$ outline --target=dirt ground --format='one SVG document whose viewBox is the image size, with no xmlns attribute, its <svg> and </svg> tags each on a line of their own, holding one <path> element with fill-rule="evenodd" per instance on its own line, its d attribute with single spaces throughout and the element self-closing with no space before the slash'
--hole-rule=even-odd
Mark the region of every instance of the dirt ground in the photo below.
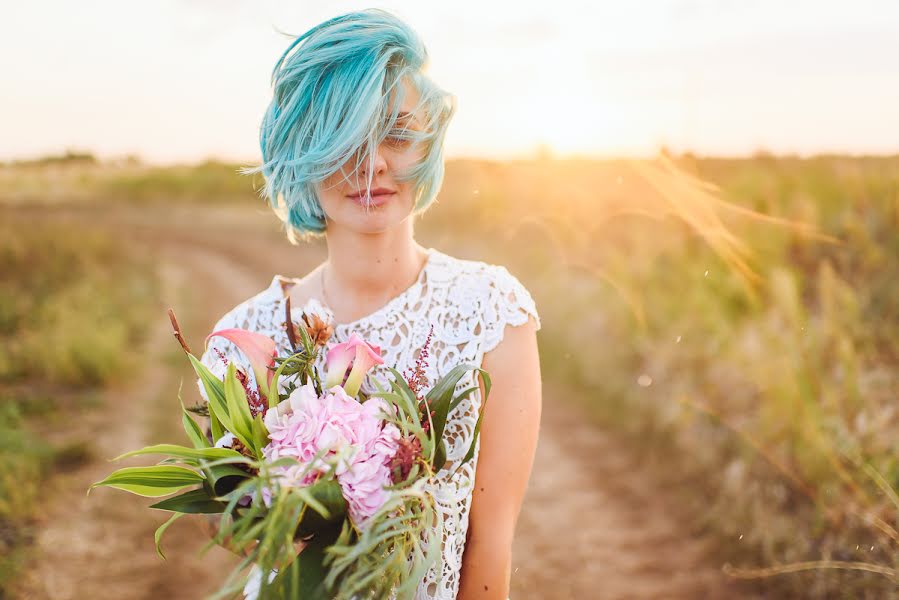
<svg viewBox="0 0 899 600">
<path fill-rule="evenodd" d="M 55 479 L 55 500 L 45 507 L 33 559 L 21 585 L 20 598 L 62 600 L 200 599 L 215 589 L 215 580 L 233 567 L 235 558 L 217 547 L 200 557 L 205 540 L 198 524 L 185 517 L 170 528 L 164 543 L 168 561 L 159 560 L 153 548 L 153 531 L 166 517 L 146 508 L 148 501 L 116 490 L 99 488 L 86 497 L 86 489 L 116 467 L 104 459 L 159 440 L 159 431 L 167 432 L 165 441 L 179 441 L 176 390 L 183 375 L 185 404 L 200 399 L 185 363 L 164 360 L 174 344 L 164 309 L 170 306 L 199 313 L 188 339 L 198 345 L 222 312 L 266 287 L 275 273 L 298 276 L 322 259 L 320 249 L 291 247 L 266 215 L 222 214 L 214 230 L 187 229 L 188 211 L 155 214 L 127 212 L 90 218 L 95 225 L 107 220 L 127 230 L 129 239 L 156 255 L 163 281 L 159 317 L 153 322 L 146 369 L 138 379 L 107 391 L 102 408 L 90 409 L 74 427 L 94 432 L 96 460 Z M 597 428 L 571 404 L 562 401 L 553 381 L 544 382 L 544 414 L 535 467 L 520 519 L 514 548 L 511 599 L 683 599 L 747 597 L 720 570 L 707 542 L 689 534 L 665 490 L 639 465 L 636 456 L 615 435 Z"/>
</svg>

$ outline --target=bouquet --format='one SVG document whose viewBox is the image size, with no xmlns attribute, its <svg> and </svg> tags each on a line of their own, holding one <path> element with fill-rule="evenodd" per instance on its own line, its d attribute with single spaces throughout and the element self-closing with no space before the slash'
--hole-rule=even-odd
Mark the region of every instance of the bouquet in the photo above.
<svg viewBox="0 0 899 600">
<path fill-rule="evenodd" d="M 376 391 L 366 395 L 360 387 L 370 369 L 384 363 L 379 349 L 353 333 L 347 342 L 334 345 L 325 355 L 325 377 L 315 364 L 333 330 L 314 315 L 303 315 L 299 326 L 292 321 L 288 307 L 286 326 L 292 352 L 279 357 L 275 342 L 265 335 L 237 328 L 214 331 L 205 340 L 219 335 L 233 342 L 245 356 L 256 378 L 253 387 L 247 372 L 231 362 L 222 381 L 189 351 L 173 313 L 169 311 L 175 334 L 205 390 L 209 402 L 186 410 L 182 401 L 181 421 L 191 446 L 160 444 L 125 453 L 116 460 L 139 455 L 162 455 L 158 465 L 121 468 L 90 487 L 107 486 L 154 498 L 170 496 L 150 506 L 173 514 L 155 533 L 156 549 L 163 559 L 160 541 L 169 524 L 187 514 L 219 515 L 217 531 L 209 545 L 222 544 L 245 557 L 223 582 L 216 597 L 232 596 L 248 580 L 242 574 L 250 564 L 269 575 L 259 577 L 258 598 L 411 598 L 421 578 L 440 555 L 442 522 L 428 488 L 447 461 L 443 435 L 448 413 L 478 385 L 456 392 L 456 385 L 467 372 L 476 371 L 484 379 L 485 403 L 491 385 L 488 373 L 470 365 L 458 365 L 425 392 L 429 335 L 414 366 L 403 374 L 390 367 L 389 390 L 374 380 Z M 471 446 L 457 468 L 473 457 L 483 411 L 483 403 Z M 209 426 L 205 432 L 193 415 L 208 416 Z"/>
</svg>

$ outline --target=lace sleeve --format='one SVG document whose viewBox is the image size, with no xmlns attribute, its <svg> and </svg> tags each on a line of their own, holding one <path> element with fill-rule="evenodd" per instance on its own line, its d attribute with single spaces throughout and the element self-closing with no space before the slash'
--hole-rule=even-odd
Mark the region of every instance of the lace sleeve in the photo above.
<svg viewBox="0 0 899 600">
<path fill-rule="evenodd" d="M 506 325 L 517 326 L 526 323 L 529 317 L 534 317 L 536 324 L 536 329 L 540 330 L 541 324 L 534 300 L 524 285 L 503 266 L 495 266 L 490 281 L 491 290 L 488 309 L 492 313 L 491 318 L 487 319 L 482 346 L 482 352 L 486 353 L 492 350 L 502 341 Z"/>
</svg>

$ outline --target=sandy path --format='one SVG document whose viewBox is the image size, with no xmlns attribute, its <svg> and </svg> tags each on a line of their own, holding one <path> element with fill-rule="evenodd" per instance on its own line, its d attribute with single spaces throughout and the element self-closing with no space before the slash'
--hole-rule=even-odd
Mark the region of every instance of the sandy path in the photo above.
<svg viewBox="0 0 899 600">
<path fill-rule="evenodd" d="M 552 382 L 545 382 L 543 419 L 534 470 L 520 518 L 514 548 L 512 598 L 594 599 L 719 599 L 748 598 L 720 572 L 707 541 L 691 536 L 668 499 L 671 491 L 648 471 L 615 435 L 595 428 L 579 410 L 554 400 L 563 396 Z"/>
<path fill-rule="evenodd" d="M 157 557 L 153 546 L 154 529 L 166 519 L 165 513 L 146 510 L 151 501 L 112 489 L 98 488 L 88 497 L 84 494 L 91 483 L 102 479 L 118 466 L 102 460 L 160 440 L 150 431 L 156 423 L 172 414 L 170 430 L 177 427 L 177 378 L 163 358 L 174 342 L 164 312 L 166 306 L 176 306 L 186 286 L 203 286 L 211 295 L 232 298 L 241 294 L 252 284 L 241 276 L 241 270 L 210 257 L 201 249 L 193 253 L 160 253 L 163 286 L 159 306 L 159 318 L 154 321 L 147 345 L 150 355 L 139 379 L 107 390 L 100 410 L 87 411 L 73 426 L 81 432 L 93 432 L 95 455 L 101 458 L 74 472 L 59 476 L 54 483 L 56 499 L 46 508 L 33 563 L 18 595 L 24 598 L 63 600 L 90 599 L 199 598 L 211 591 L 215 576 L 233 565 L 233 558 L 225 551 L 215 547 L 200 559 L 203 537 L 199 526 L 185 519 L 171 526 L 163 545 L 169 560 L 164 562 Z M 185 379 L 184 402 L 194 403 L 193 379 Z M 133 460 L 122 464 L 154 464 L 152 458 L 143 461 Z"/>
<path fill-rule="evenodd" d="M 562 396 L 551 381 L 545 383 L 544 417 L 534 472 L 520 519 L 514 548 L 512 598 L 696 599 L 745 597 L 721 573 L 703 540 L 692 538 L 666 499 L 665 491 L 615 436 L 597 429 L 573 408 L 556 400 Z M 199 598 L 214 588 L 214 577 L 234 563 L 226 552 L 216 548 L 201 559 L 197 554 L 203 543 L 198 527 L 184 519 L 170 528 L 166 546 L 169 562 L 158 560 L 152 546 L 152 534 L 163 518 L 145 508 L 149 502 L 115 490 L 99 489 L 86 499 L 83 490 L 109 472 L 112 465 L 99 460 L 59 479 L 59 499 L 47 509 L 44 527 L 38 539 L 36 557 L 21 598 L 80 599 Z M 229 241 L 227 252 L 222 252 L 223 235 L 206 236 L 151 227 L 135 227 L 133 238 L 146 244 L 159 258 L 166 283 L 161 306 L 175 305 L 186 287 L 207 290 L 202 301 L 204 335 L 222 312 L 264 288 L 274 272 L 297 275 L 317 261 L 318 252 L 299 250 L 265 236 Z M 131 408 L 95 411 L 86 425 L 98 432 L 97 455 L 106 458 L 148 442 L 146 424 L 164 410 L 176 415 L 177 399 L 169 398 L 178 387 L 170 367 L 157 359 L 139 380 L 126 389 L 109 390 L 106 405 Z M 152 348 L 173 344 L 166 322 L 161 318 L 154 327 Z M 185 402 L 196 400 L 192 380 L 185 379 Z"/>
</svg>

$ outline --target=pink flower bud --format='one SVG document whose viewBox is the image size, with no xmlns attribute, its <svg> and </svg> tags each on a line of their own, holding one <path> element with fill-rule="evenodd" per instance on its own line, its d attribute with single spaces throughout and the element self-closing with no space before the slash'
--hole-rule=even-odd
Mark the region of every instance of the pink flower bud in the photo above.
<svg viewBox="0 0 899 600">
<path fill-rule="evenodd" d="M 347 342 L 335 345 L 326 355 L 327 375 L 324 388 L 329 389 L 336 385 L 341 385 L 348 367 L 352 362 L 352 370 L 343 387 L 347 394 L 352 397 L 356 395 L 366 374 L 371 368 L 384 362 L 381 356 L 381 349 L 364 341 L 354 331 Z"/>
</svg>

